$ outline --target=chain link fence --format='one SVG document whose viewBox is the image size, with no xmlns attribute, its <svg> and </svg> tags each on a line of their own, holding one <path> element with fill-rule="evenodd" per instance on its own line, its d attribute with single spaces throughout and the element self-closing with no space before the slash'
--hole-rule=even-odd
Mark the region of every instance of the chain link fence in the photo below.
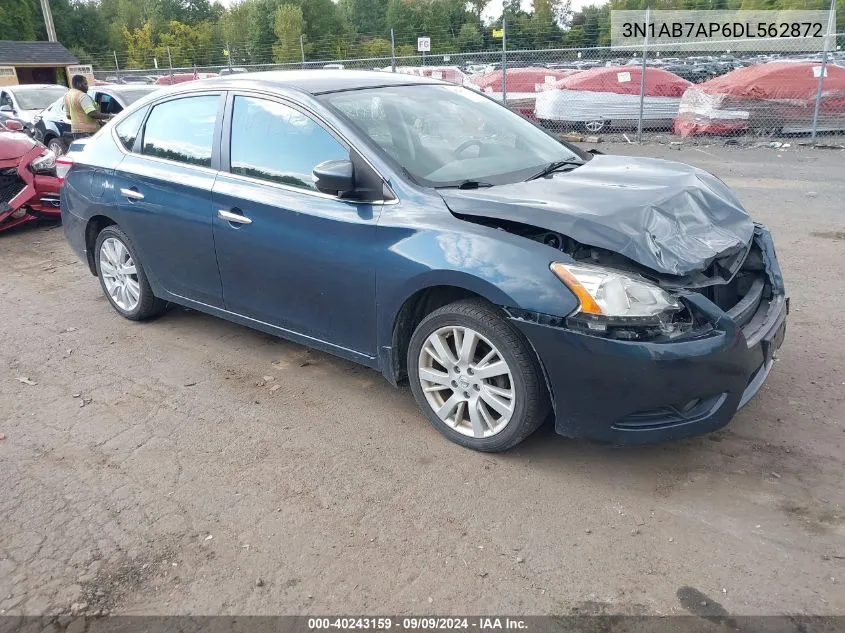
<svg viewBox="0 0 845 633">
<path fill-rule="evenodd" d="M 213 75 L 278 70 L 333 68 L 365 69 L 421 75 L 452 82 L 482 92 L 553 131 L 578 137 L 620 138 L 631 141 L 669 135 L 679 138 L 730 138 L 755 141 L 793 138 L 842 144 L 845 133 L 845 32 L 829 38 L 833 43 L 825 53 L 814 52 L 800 39 L 765 40 L 767 52 L 725 50 L 705 53 L 674 45 L 617 47 L 557 48 L 550 41 L 547 48 L 515 49 L 495 39 L 482 52 L 447 52 L 408 54 L 410 46 L 387 43 L 384 55 L 331 55 L 313 44 L 297 46 L 302 59 L 285 63 L 248 63 L 245 53 L 239 62 L 238 47 L 228 47 L 229 63 L 198 66 L 156 66 L 144 69 L 121 69 L 117 59 L 94 64 L 97 80 L 121 83 L 176 83 Z M 170 57 L 170 50 L 161 50 L 162 59 Z"/>
</svg>

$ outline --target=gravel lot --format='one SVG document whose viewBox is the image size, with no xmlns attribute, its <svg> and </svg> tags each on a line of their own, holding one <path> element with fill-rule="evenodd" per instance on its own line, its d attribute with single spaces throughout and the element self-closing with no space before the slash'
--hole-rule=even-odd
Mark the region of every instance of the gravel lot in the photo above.
<svg viewBox="0 0 845 633">
<path fill-rule="evenodd" d="M 568 441 L 545 428 L 507 455 L 482 455 L 448 443 L 419 414 L 408 389 L 395 390 L 373 371 L 210 317 L 176 308 L 155 322 L 135 324 L 118 317 L 101 294 L 98 284 L 66 246 L 60 227 L 41 227 L 0 235 L 0 316 L 3 334 L 0 373 L 0 614 L 34 614 L 107 611 L 122 614 L 467 613 L 775 614 L 782 613 L 845 614 L 845 338 L 845 265 L 845 151 L 602 144 L 601 150 L 679 159 L 712 170 L 734 188 L 754 217 L 772 227 L 794 308 L 780 359 L 759 396 L 724 430 L 706 437 L 657 447 L 613 449 Z"/>
</svg>

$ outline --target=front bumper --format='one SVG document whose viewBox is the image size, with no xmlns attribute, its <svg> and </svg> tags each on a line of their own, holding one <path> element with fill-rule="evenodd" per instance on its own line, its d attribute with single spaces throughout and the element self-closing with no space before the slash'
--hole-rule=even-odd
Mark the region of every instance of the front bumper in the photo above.
<svg viewBox="0 0 845 633">
<path fill-rule="evenodd" d="M 722 427 L 757 393 L 771 370 L 774 354 L 784 340 L 788 302 L 784 295 L 776 295 L 765 308 L 765 313 L 748 337 L 716 306 L 703 297 L 694 298 L 698 310 L 711 316 L 716 325 L 714 329 L 697 338 L 677 342 L 657 343 L 613 340 L 516 319 L 512 322 L 524 333 L 539 355 L 555 403 L 555 429 L 561 435 L 620 445 L 642 444 L 678 439 L 713 431 Z"/>
</svg>

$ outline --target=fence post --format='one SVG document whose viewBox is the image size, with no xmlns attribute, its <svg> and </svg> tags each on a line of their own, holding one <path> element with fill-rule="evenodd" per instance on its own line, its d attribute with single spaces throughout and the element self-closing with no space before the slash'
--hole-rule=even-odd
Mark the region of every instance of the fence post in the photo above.
<svg viewBox="0 0 845 633">
<path fill-rule="evenodd" d="M 169 72 L 171 80 L 171 85 L 173 82 L 173 75 L 172 58 L 171 53 L 169 45 L 167 48 L 168 58 L 169 68 Z"/>
<path fill-rule="evenodd" d="M 502 39 L 503 43 L 502 50 L 502 101 L 503 105 L 507 106 L 507 79 L 506 75 L 507 69 L 507 57 L 506 50 L 507 34 L 505 14 L 505 10 L 503 5 L 502 22 Z"/>
<path fill-rule="evenodd" d="M 116 53 L 116 51 L 113 51 L 114 58 L 116 71 L 116 77 L 118 84 L 120 81 L 120 71 L 118 63 L 118 59 Z"/>
<path fill-rule="evenodd" d="M 817 134 L 817 129 L 824 79 L 826 71 L 828 55 L 828 48 L 831 39 L 835 39 L 835 0 L 831 0 L 828 21 L 828 27 L 822 54 L 822 60 L 819 75 L 815 100 L 813 119 L 812 126 L 811 140 L 815 142 Z"/>
<path fill-rule="evenodd" d="M 304 41 L 304 34 L 300 34 L 300 44 L 301 52 L 302 66 L 303 70 L 305 67 L 305 62 Z"/>
<path fill-rule="evenodd" d="M 647 63 L 648 39 L 648 27 L 650 20 L 650 7 L 646 8 L 646 30 L 642 54 L 642 60 L 640 90 L 640 97 L 638 123 L 637 134 L 637 142 L 641 144 L 642 138 L 644 103 Z"/>
<path fill-rule="evenodd" d="M 230 46 L 228 42 L 226 42 L 226 47 L 228 63 L 230 73 L 231 75 L 232 69 L 232 52 Z M 169 52 L 169 46 L 168 48 L 168 54 Z"/>
<path fill-rule="evenodd" d="M 391 27 L 390 31 L 391 41 L 391 72 L 395 73 L 396 71 L 395 43 L 394 35 L 394 31 Z"/>
</svg>

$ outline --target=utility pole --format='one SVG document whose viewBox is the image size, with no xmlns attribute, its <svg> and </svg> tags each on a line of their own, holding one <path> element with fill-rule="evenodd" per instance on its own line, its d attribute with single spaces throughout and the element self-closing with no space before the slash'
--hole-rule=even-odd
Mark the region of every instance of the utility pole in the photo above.
<svg viewBox="0 0 845 633">
<path fill-rule="evenodd" d="M 503 105 L 507 105 L 507 38 L 506 15 L 505 7 L 503 5 L 502 22 L 502 60 L 501 64 L 502 68 L 502 101 Z"/>
<path fill-rule="evenodd" d="M 57 38 L 51 10 L 49 0 L 40 0 L 42 11 L 44 16 L 44 20 L 48 38 L 48 41 L 52 42 L 56 42 Z"/>
<path fill-rule="evenodd" d="M 647 66 L 647 59 L 649 38 L 648 37 L 648 26 L 650 22 L 650 7 L 646 8 L 646 31 L 643 46 L 641 71 L 640 92 L 639 111 L 637 133 L 637 142 L 641 144 L 642 140 L 643 121 L 645 90 Z"/>
</svg>

